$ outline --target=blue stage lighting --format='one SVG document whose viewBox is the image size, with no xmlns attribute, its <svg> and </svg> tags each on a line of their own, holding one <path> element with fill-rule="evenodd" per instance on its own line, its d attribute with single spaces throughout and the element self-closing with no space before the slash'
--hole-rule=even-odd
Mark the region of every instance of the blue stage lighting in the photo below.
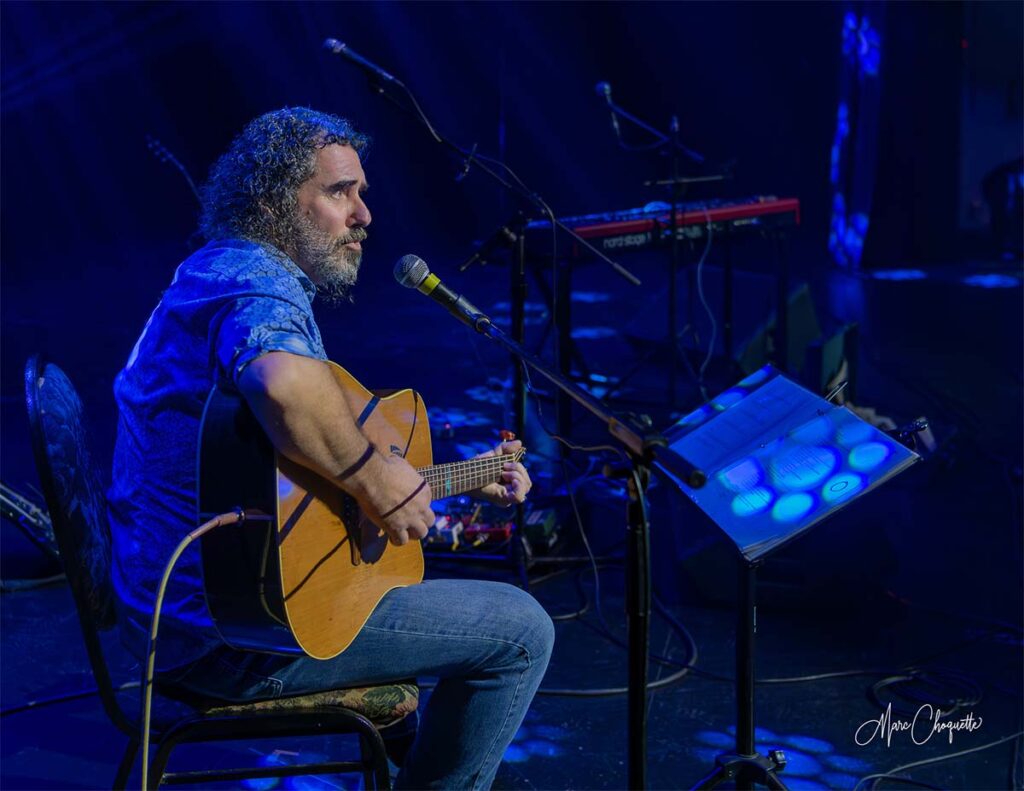
<svg viewBox="0 0 1024 791">
<path fill-rule="evenodd" d="M 719 481 L 727 488 L 735 492 L 740 492 L 760 484 L 764 479 L 764 470 L 755 458 L 748 457 L 718 474 Z"/>
<path fill-rule="evenodd" d="M 762 382 L 767 379 L 771 371 L 770 366 L 765 366 L 750 374 L 739 383 L 739 387 L 749 388 Z"/>
<path fill-rule="evenodd" d="M 768 508 L 773 502 L 775 495 L 773 491 L 765 487 L 758 487 L 750 491 L 736 496 L 733 501 L 731 507 L 734 514 L 741 517 L 751 516 L 760 513 Z"/>
<path fill-rule="evenodd" d="M 823 416 L 802 426 L 796 430 L 790 435 L 790 439 L 797 442 L 809 445 L 816 445 L 830 440 L 833 428 L 832 422 L 827 416 Z"/>
<path fill-rule="evenodd" d="M 919 269 L 890 269 L 888 270 L 877 270 L 872 273 L 872 278 L 880 280 L 900 281 L 907 280 L 918 280 L 927 278 L 927 273 Z"/>
<path fill-rule="evenodd" d="M 962 282 L 967 285 L 984 288 L 1013 288 L 1021 285 L 1021 280 L 1017 277 L 1000 274 L 980 274 L 969 276 L 964 278 Z"/>
<path fill-rule="evenodd" d="M 843 448 L 848 450 L 866 441 L 873 433 L 870 424 L 860 421 L 851 420 L 844 423 L 838 429 L 836 433 L 836 443 Z"/>
<path fill-rule="evenodd" d="M 868 442 L 855 447 L 849 454 L 849 464 L 855 471 L 866 472 L 876 468 L 886 460 L 892 453 L 892 446 L 882 442 Z"/>
<path fill-rule="evenodd" d="M 591 340 L 615 337 L 618 333 L 610 327 L 581 327 L 575 328 L 571 331 L 571 338 L 576 339 Z"/>
<path fill-rule="evenodd" d="M 853 496 L 866 486 L 865 478 L 855 473 L 845 472 L 831 478 L 822 488 L 821 496 L 825 503 L 830 504 L 838 503 Z"/>
<path fill-rule="evenodd" d="M 793 747 L 807 753 L 818 754 L 826 754 L 834 752 L 834 746 L 829 742 L 821 739 L 808 736 L 798 735 L 781 736 L 782 745 Z"/>
<path fill-rule="evenodd" d="M 784 491 L 806 491 L 816 487 L 835 470 L 839 462 L 839 458 L 836 452 L 830 448 L 818 446 L 808 447 L 800 445 L 791 445 L 788 449 L 773 458 L 770 464 L 771 470 L 771 484 Z"/>
<path fill-rule="evenodd" d="M 711 402 L 712 406 L 719 411 L 723 411 L 727 409 L 742 400 L 748 393 L 738 388 L 731 388 L 722 393 Z"/>
<path fill-rule="evenodd" d="M 780 522 L 789 522 L 798 520 L 808 514 L 815 507 L 815 498 L 809 494 L 802 492 L 787 494 L 779 498 L 772 509 L 772 518 Z"/>
</svg>

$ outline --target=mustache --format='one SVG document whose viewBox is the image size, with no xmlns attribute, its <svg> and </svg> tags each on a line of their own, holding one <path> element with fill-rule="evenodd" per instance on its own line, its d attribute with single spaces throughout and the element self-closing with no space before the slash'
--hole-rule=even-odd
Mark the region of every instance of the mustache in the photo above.
<svg viewBox="0 0 1024 791">
<path fill-rule="evenodd" d="M 340 238 L 337 242 L 338 245 L 345 245 L 351 243 L 365 241 L 368 237 L 368 233 L 364 228 L 356 227 L 351 230 L 348 234 Z"/>
</svg>

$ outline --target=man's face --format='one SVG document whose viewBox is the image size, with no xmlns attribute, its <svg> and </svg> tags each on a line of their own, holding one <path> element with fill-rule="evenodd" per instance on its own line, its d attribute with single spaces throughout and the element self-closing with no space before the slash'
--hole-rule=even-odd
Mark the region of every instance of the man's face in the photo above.
<svg viewBox="0 0 1024 791">
<path fill-rule="evenodd" d="M 333 144 L 317 150 L 314 174 L 298 189 L 296 215 L 293 222 L 292 235 L 293 254 L 296 261 L 329 300 L 339 300 L 347 297 L 350 289 L 356 282 L 362 253 L 360 244 L 366 237 L 365 228 L 373 219 L 362 197 L 368 187 L 357 151 L 346 145 Z"/>
</svg>

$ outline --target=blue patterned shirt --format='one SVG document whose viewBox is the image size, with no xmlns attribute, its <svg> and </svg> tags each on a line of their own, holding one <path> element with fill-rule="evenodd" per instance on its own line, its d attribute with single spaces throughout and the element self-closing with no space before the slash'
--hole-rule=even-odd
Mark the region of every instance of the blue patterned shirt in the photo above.
<svg viewBox="0 0 1024 791">
<path fill-rule="evenodd" d="M 316 287 L 295 263 L 274 247 L 243 240 L 213 241 L 182 263 L 141 334 L 114 386 L 119 418 L 108 510 L 113 538 L 113 581 L 118 597 L 123 641 L 137 658 L 143 659 L 157 588 L 166 562 L 183 537 L 197 526 L 196 463 L 201 414 L 213 384 L 234 384 L 248 363 L 269 351 L 283 351 L 323 360 L 327 359 L 311 309 Z M 204 601 L 200 552 L 194 543 L 177 562 L 163 605 L 157 655 L 159 669 L 167 670 L 197 659 L 220 643 Z"/>
</svg>

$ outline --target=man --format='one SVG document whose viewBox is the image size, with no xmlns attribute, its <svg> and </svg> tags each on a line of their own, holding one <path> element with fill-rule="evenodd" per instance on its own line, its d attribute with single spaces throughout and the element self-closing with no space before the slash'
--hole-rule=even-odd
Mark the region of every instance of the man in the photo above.
<svg viewBox="0 0 1024 791">
<path fill-rule="evenodd" d="M 355 282 L 371 216 L 363 197 L 367 184 L 360 157 L 368 142 L 347 121 L 301 107 L 267 113 L 249 124 L 214 167 L 204 193 L 202 231 L 211 242 L 180 265 L 114 385 L 120 416 L 109 509 L 114 543 L 114 575 L 125 642 L 141 661 L 160 574 L 173 549 L 196 522 L 195 462 L 202 406 L 215 382 L 239 390 L 280 453 L 324 476 L 358 499 L 363 511 L 398 545 L 422 538 L 434 520 L 429 487 L 404 459 L 373 449 L 359 428 L 325 362 L 326 356 L 310 305 L 315 293 L 342 300 Z M 429 581 L 387 593 L 347 651 L 326 661 L 234 651 L 219 641 L 204 603 L 198 548 L 190 548 L 180 560 L 165 598 L 157 656 L 162 679 L 200 694 L 238 702 L 429 675 L 441 678 L 424 712 L 419 734 L 398 777 L 400 787 L 487 788 L 545 672 L 554 639 L 551 620 L 530 595 L 509 585 L 466 580 Z M 521 503 L 532 485 L 523 465 L 508 463 L 500 481 L 476 493 L 502 506 Z M 513 453 L 520 445 L 506 442 L 490 453 Z"/>
</svg>

